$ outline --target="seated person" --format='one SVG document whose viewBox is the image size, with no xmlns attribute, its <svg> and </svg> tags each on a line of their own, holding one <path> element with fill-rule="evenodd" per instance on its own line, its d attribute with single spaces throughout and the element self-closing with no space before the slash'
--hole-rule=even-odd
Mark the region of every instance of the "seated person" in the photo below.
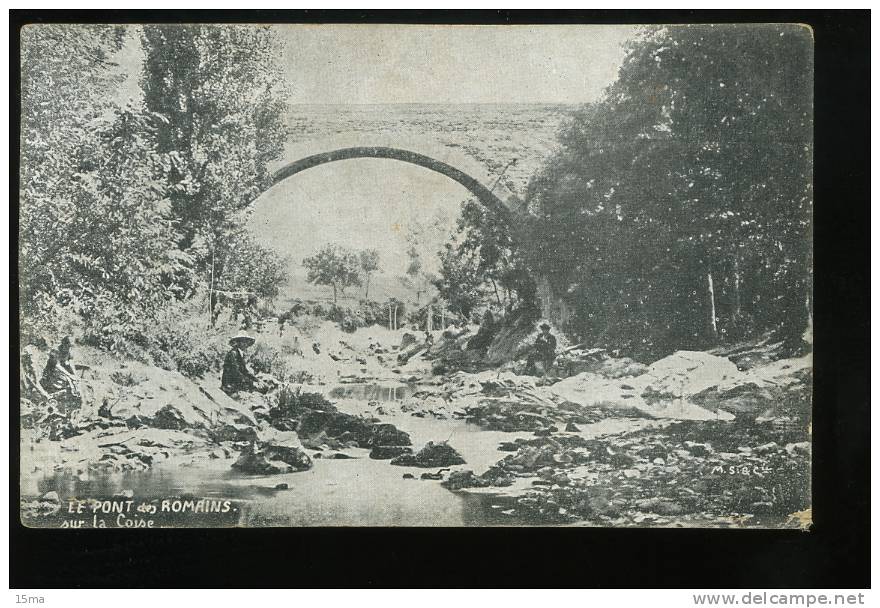
<svg viewBox="0 0 880 608">
<path fill-rule="evenodd" d="M 551 326 L 544 322 L 540 327 L 541 331 L 535 341 L 532 352 L 528 359 L 528 373 L 531 375 L 536 375 L 535 364 L 540 363 L 542 367 L 542 371 L 544 376 L 548 375 L 554 363 L 556 356 L 556 350 L 557 342 L 555 337 L 550 332 Z"/>
<path fill-rule="evenodd" d="M 43 387 L 41 383 L 40 375 L 37 370 L 37 363 L 35 360 L 36 347 L 30 345 L 22 349 L 20 356 L 20 383 L 21 397 L 29 400 L 33 402 L 44 402 L 52 399 Z"/>
<path fill-rule="evenodd" d="M 231 348 L 225 357 L 221 381 L 221 389 L 229 395 L 242 391 L 249 391 L 266 392 L 268 388 L 265 383 L 248 369 L 243 352 L 255 343 L 255 339 L 245 334 L 240 334 L 229 341 Z"/>
<path fill-rule="evenodd" d="M 55 399 L 61 409 L 71 410 L 80 407 L 81 401 L 78 384 L 78 379 L 75 373 L 71 350 L 72 343 L 70 337 L 66 336 L 61 341 L 57 349 L 51 351 L 40 381 L 41 385 L 51 398 Z"/>
</svg>

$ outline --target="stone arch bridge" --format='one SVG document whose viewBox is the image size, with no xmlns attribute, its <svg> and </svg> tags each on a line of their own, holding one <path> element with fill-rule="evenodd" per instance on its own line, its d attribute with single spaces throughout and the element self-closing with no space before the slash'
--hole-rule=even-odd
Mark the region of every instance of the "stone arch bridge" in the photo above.
<svg viewBox="0 0 880 608">
<path fill-rule="evenodd" d="M 393 160 L 417 165 L 445 176 L 460 184 L 472 193 L 480 203 L 496 212 L 502 217 L 509 219 L 510 213 L 508 207 L 495 191 L 500 180 L 495 180 L 494 187 L 488 187 L 482 182 L 468 173 L 432 156 L 397 147 L 383 146 L 354 146 L 331 149 L 325 152 L 310 155 L 285 164 L 273 173 L 273 185 L 305 170 L 325 164 L 339 161 L 368 158 Z"/>
</svg>

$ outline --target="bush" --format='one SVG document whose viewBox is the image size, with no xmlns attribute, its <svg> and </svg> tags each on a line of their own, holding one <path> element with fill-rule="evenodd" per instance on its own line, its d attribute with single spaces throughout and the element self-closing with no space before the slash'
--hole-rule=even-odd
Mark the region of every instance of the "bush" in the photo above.
<svg viewBox="0 0 880 608">
<path fill-rule="evenodd" d="M 209 372 L 220 371 L 226 347 L 219 335 L 214 334 L 202 327 L 196 327 L 204 322 L 191 319 L 168 318 L 163 322 L 157 324 L 151 336 L 150 352 L 154 364 L 165 369 L 175 369 L 184 375 L 190 377 L 202 377 Z"/>
<path fill-rule="evenodd" d="M 312 301 L 304 301 L 296 299 L 286 313 L 279 316 L 279 320 L 283 320 L 287 324 L 293 324 L 302 327 L 303 321 L 311 317 L 323 320 L 329 320 L 339 324 L 342 330 L 350 333 L 361 327 L 365 327 L 377 324 L 383 326 L 387 324 L 389 303 L 382 303 L 371 300 L 362 300 L 356 306 L 333 304 L 324 304 Z M 398 318 L 400 322 L 405 318 L 403 305 L 398 303 Z"/>
<path fill-rule="evenodd" d="M 337 323 L 344 332 L 352 333 L 360 327 L 365 327 L 365 322 L 364 317 L 361 311 L 357 309 L 353 309 L 349 307 L 335 306 L 331 308 L 329 315 L 329 319 Z"/>
<path fill-rule="evenodd" d="M 263 373 L 268 374 L 282 381 L 289 381 L 294 373 L 285 356 L 281 349 L 262 341 L 258 341 L 251 350 L 249 361 L 250 368 L 255 373 Z"/>
<path fill-rule="evenodd" d="M 227 346 L 225 338 L 218 329 L 208 329 L 206 317 L 195 301 L 170 306 L 152 319 L 147 319 L 136 321 L 126 318 L 125 314 L 106 311 L 95 311 L 87 318 L 83 331 L 82 342 L 124 358 L 132 359 L 171 371 L 178 371 L 188 377 L 201 377 L 208 373 L 220 371 Z"/>
<path fill-rule="evenodd" d="M 151 363 L 150 350 L 150 339 L 147 335 L 147 325 L 142 322 L 136 322 L 111 309 L 93 309 L 85 316 L 82 334 L 82 343 L 117 355 L 121 357 L 135 360 L 144 363 Z"/>
<path fill-rule="evenodd" d="M 312 410 L 335 412 L 336 408 L 323 394 L 312 392 L 303 392 L 300 387 L 292 387 L 286 384 L 276 392 L 274 397 L 275 401 L 269 412 L 270 423 L 277 428 L 294 431 L 297 427 L 297 421 L 306 413 Z"/>
<path fill-rule="evenodd" d="M 364 326 L 379 325 L 386 326 L 388 322 L 388 310 L 386 305 L 374 300 L 364 300 L 360 302 L 360 308 L 363 319 Z"/>
</svg>

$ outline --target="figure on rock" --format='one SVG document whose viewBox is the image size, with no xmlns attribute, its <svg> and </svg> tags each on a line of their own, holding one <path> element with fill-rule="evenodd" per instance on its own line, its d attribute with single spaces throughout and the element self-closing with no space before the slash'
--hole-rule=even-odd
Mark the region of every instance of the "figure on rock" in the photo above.
<svg viewBox="0 0 880 608">
<path fill-rule="evenodd" d="M 555 362 L 556 354 L 557 340 L 550 332 L 551 326 L 545 322 L 540 325 L 541 332 L 537 337 L 534 344 L 533 351 L 529 357 L 528 362 L 529 373 L 536 376 L 535 363 L 540 362 L 542 366 L 542 372 L 546 377 Z"/>
<path fill-rule="evenodd" d="M 64 336 L 57 348 L 51 351 L 41 377 L 40 383 L 50 397 L 56 401 L 60 409 L 68 411 L 79 408 L 81 404 L 81 400 L 79 388 L 79 381 L 75 372 L 72 353 L 72 342 L 70 336 Z"/>
<path fill-rule="evenodd" d="M 245 358 L 245 351 L 255 343 L 256 339 L 246 334 L 242 333 L 232 338 L 229 342 L 231 349 L 227 354 L 224 361 L 221 383 L 222 390 L 230 395 L 243 391 L 249 392 L 254 391 L 263 392 L 267 390 L 266 384 L 248 369 Z"/>
</svg>

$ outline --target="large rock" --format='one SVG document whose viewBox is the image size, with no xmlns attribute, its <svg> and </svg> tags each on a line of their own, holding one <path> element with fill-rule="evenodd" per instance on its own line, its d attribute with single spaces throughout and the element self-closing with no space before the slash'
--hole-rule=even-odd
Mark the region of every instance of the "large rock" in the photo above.
<svg viewBox="0 0 880 608">
<path fill-rule="evenodd" d="M 229 424 L 256 426 L 256 420 L 247 406 L 231 398 L 221 391 L 219 378 L 194 381 L 175 371 L 169 371 L 133 361 L 120 362 L 91 352 L 87 360 L 87 368 L 81 371 L 80 390 L 83 402 L 82 413 L 83 418 L 103 416 L 131 422 L 133 426 L 144 426 L 173 430 L 192 429 L 209 430 Z"/>
<path fill-rule="evenodd" d="M 590 407 L 605 407 L 617 409 L 628 409 L 637 408 L 641 403 L 641 382 L 634 379 L 609 379 L 590 372 L 585 372 L 565 379 L 547 388 L 550 392 L 568 401 Z"/>
<path fill-rule="evenodd" d="M 652 364 L 641 378 L 643 387 L 642 395 L 648 400 L 681 399 L 688 398 L 712 387 L 737 380 L 742 375 L 735 364 L 726 358 L 699 351 L 678 351 Z"/>
<path fill-rule="evenodd" d="M 440 484 L 450 490 L 457 490 L 478 487 L 487 487 L 493 485 L 491 481 L 481 476 L 476 476 L 473 471 L 469 470 L 454 471 L 450 473 L 448 478 Z"/>
<path fill-rule="evenodd" d="M 398 429 L 394 425 L 383 423 L 373 418 L 364 418 L 337 411 L 315 411 L 307 412 L 301 419 L 297 427 L 298 434 L 305 439 L 322 438 L 332 438 L 344 443 L 355 442 L 360 448 L 371 448 L 375 446 L 411 446 L 411 439 L 407 433 Z"/>
<path fill-rule="evenodd" d="M 549 391 L 567 400 L 584 406 L 607 408 L 624 412 L 633 410 L 650 417 L 686 420 L 691 419 L 710 419 L 732 420 L 734 415 L 717 406 L 702 406 L 692 401 L 693 396 L 714 386 L 737 379 L 742 375 L 734 364 L 724 358 L 701 352 L 689 351 L 679 351 L 649 366 L 646 373 L 635 377 L 609 378 L 587 372 L 568 378 L 548 387 Z"/>
<path fill-rule="evenodd" d="M 419 467 L 428 468 L 445 467 L 462 464 L 466 462 L 459 453 L 445 442 L 428 442 L 424 448 L 414 455 L 410 454 L 403 454 L 395 458 L 391 462 L 392 465 Z"/>
<path fill-rule="evenodd" d="M 51 455 L 51 466 L 71 470 L 103 470 L 116 472 L 120 471 L 145 470 L 158 463 L 173 457 L 183 457 L 200 453 L 206 454 L 214 447 L 206 438 L 184 431 L 150 428 L 145 427 L 137 429 L 116 428 L 108 430 L 95 429 L 61 441 L 51 447 L 57 446 L 57 451 Z"/>
<path fill-rule="evenodd" d="M 604 378 L 614 379 L 639 376 L 648 371 L 648 366 L 626 357 L 618 358 L 610 357 L 581 360 L 575 357 L 560 357 L 557 361 L 557 366 L 569 376 L 585 372 L 593 373 Z"/>
<path fill-rule="evenodd" d="M 210 435 L 214 441 L 219 442 L 229 441 L 233 442 L 250 441 L 256 440 L 258 431 L 255 426 L 232 423 L 225 423 L 212 429 Z"/>
<path fill-rule="evenodd" d="M 361 447 L 372 447 L 372 421 L 352 415 L 334 411 L 324 411 L 316 410 L 308 412 L 301 418 L 297 427 L 297 431 L 301 437 L 315 437 L 323 434 L 329 437 L 345 437 L 345 440 L 353 440 Z"/>
<path fill-rule="evenodd" d="M 728 410 L 740 413 L 754 414 L 763 412 L 763 418 L 773 418 L 779 416 L 799 416 L 808 415 L 811 409 L 812 389 L 812 355 L 808 355 L 795 359 L 781 359 L 767 364 L 754 366 L 735 377 L 727 379 L 692 396 L 692 401 L 707 407 L 723 407 Z"/>
<path fill-rule="evenodd" d="M 254 442 L 244 449 L 239 458 L 231 467 L 244 473 L 265 475 L 289 473 L 311 469 L 312 462 L 297 439 L 286 438 L 277 442 Z"/>
<path fill-rule="evenodd" d="M 401 350 L 397 356 L 397 363 L 402 365 L 407 363 L 411 359 L 425 350 L 426 346 L 422 343 L 415 343 Z"/>
<path fill-rule="evenodd" d="M 408 446 L 412 445 L 411 439 L 408 433 L 400 430 L 391 424 L 384 423 L 382 424 L 377 424 L 372 427 L 372 435 L 370 439 L 371 445 L 376 446 Z"/>
<path fill-rule="evenodd" d="M 407 332 L 403 334 L 399 347 L 400 350 L 404 350 L 413 345 L 417 343 L 418 340 L 414 334 Z"/>
<path fill-rule="evenodd" d="M 237 461 L 231 466 L 235 469 L 247 474 L 262 475 L 270 475 L 291 473 L 296 471 L 294 466 L 279 460 L 271 460 L 266 454 L 249 448 L 242 453 Z"/>
<path fill-rule="evenodd" d="M 550 386 L 550 391 L 563 398 L 583 405 L 621 409 L 632 408 L 649 415 L 661 418 L 688 419 L 732 419 L 732 412 L 756 411 L 785 396 L 772 387 L 786 387 L 783 393 L 788 392 L 800 382 L 800 374 L 806 374 L 810 364 L 808 358 L 778 361 L 742 372 L 727 358 L 700 351 L 679 351 L 652 364 L 645 373 L 633 378 L 612 379 L 592 373 L 582 373 Z"/>
</svg>

